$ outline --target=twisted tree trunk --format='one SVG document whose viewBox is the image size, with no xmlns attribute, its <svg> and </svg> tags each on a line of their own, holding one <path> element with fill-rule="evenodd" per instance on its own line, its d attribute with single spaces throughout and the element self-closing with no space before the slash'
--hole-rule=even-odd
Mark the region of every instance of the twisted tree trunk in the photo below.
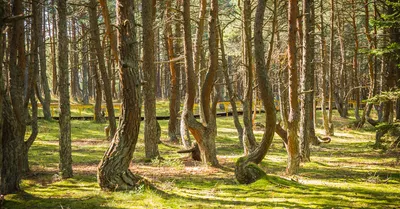
<svg viewBox="0 0 400 209">
<path fill-rule="evenodd" d="M 273 31 L 271 35 L 271 42 L 267 63 L 265 63 L 263 37 L 262 33 L 264 16 L 266 4 L 266 0 L 258 0 L 258 2 L 255 19 L 254 30 L 254 42 L 257 80 L 259 84 L 260 96 L 263 102 L 264 108 L 266 112 L 265 117 L 265 122 L 266 124 L 262 140 L 255 150 L 248 155 L 238 159 L 235 166 L 235 176 L 239 183 L 251 183 L 265 176 L 265 172 L 256 165 L 261 162 L 265 156 L 273 140 L 276 118 L 274 99 L 270 82 L 268 76 L 268 72 L 270 64 L 272 50 L 275 31 L 276 18 L 277 0 L 274 1 L 274 12 Z"/>
<path fill-rule="evenodd" d="M 139 185 L 137 184 L 142 178 L 134 174 L 128 169 L 133 155 L 138 138 L 140 123 L 140 109 L 141 105 L 140 86 L 139 74 L 137 65 L 138 61 L 136 34 L 136 25 L 134 17 L 134 13 L 133 2 L 128 0 L 118 0 L 116 4 L 117 6 L 117 23 L 119 28 L 118 35 L 118 44 L 120 60 L 119 67 L 119 72 L 122 85 L 122 109 L 119 126 L 117 131 L 113 138 L 109 148 L 105 153 L 98 167 L 97 178 L 101 189 L 110 191 L 131 189 Z"/>
</svg>

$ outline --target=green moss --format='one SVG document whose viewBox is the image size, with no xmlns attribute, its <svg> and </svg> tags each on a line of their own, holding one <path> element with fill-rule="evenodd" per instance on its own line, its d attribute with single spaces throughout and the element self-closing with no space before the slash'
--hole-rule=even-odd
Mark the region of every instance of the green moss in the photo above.
<svg viewBox="0 0 400 209">
<path fill-rule="evenodd" d="M 237 133 L 232 118 L 218 118 L 218 135 L 216 143 L 219 160 L 226 169 L 207 168 L 187 160 L 186 155 L 176 153 L 179 147 L 160 145 L 159 148 L 164 161 L 144 163 L 143 124 L 134 156 L 132 170 L 152 180 L 163 193 L 147 189 L 117 192 L 105 192 L 100 190 L 96 178 L 96 167 L 110 143 L 105 140 L 103 129 L 106 124 L 99 124 L 89 121 L 72 121 L 72 145 L 75 177 L 60 182 L 56 175 L 58 171 L 58 121 L 39 121 L 39 135 L 32 147 L 29 154 L 30 163 L 33 173 L 23 179 L 21 186 L 24 192 L 6 196 L 5 208 L 206 208 L 396 208 L 400 204 L 400 187 L 400 169 L 395 153 L 372 149 L 374 141 L 374 131 L 369 127 L 359 130 L 352 130 L 347 126 L 353 119 L 341 119 L 336 113 L 333 119 L 336 129 L 331 143 L 311 148 L 311 162 L 301 166 L 299 175 L 291 178 L 284 175 L 287 157 L 286 151 L 277 135 L 266 157 L 258 166 L 250 164 L 251 169 L 257 171 L 266 171 L 266 176 L 249 185 L 238 184 L 235 180 L 233 167 L 239 162 L 246 160 L 238 143 Z M 160 121 L 162 132 L 162 141 L 167 139 L 167 121 Z M 261 138 L 262 132 L 255 131 L 257 139 Z M 256 119 L 262 123 L 263 115 L 258 115 Z M 323 134 L 323 130 L 318 128 L 316 133 Z M 157 108 L 157 114 L 162 111 Z"/>
</svg>

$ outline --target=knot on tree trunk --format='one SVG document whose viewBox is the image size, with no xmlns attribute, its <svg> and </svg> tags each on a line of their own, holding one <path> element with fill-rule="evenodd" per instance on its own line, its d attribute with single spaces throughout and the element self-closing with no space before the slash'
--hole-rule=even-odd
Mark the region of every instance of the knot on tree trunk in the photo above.
<svg viewBox="0 0 400 209">
<path fill-rule="evenodd" d="M 247 157 L 240 157 L 236 163 L 235 168 L 235 176 L 238 182 L 242 184 L 249 184 L 254 182 L 262 178 L 266 177 L 267 174 L 256 164 L 252 162 L 249 162 Z"/>
</svg>

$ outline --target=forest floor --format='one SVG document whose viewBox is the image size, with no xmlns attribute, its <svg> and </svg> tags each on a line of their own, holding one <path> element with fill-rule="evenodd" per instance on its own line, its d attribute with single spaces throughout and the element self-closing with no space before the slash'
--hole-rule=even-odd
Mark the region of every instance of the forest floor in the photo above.
<svg viewBox="0 0 400 209">
<path fill-rule="evenodd" d="M 39 135 L 29 153 L 31 173 L 22 180 L 22 192 L 5 196 L 4 208 L 165 208 L 400 208 L 400 164 L 399 160 L 400 150 L 373 149 L 374 139 L 374 130 L 370 125 L 360 130 L 351 129 L 349 125 L 355 118 L 343 119 L 334 114 L 335 134 L 331 143 L 312 147 L 311 162 L 302 165 L 299 174 L 295 176 L 285 176 L 287 154 L 280 139 L 276 136 L 270 150 L 260 166 L 269 174 L 267 178 L 248 185 L 240 185 L 234 179 L 234 162 L 244 153 L 239 145 L 237 134 L 231 117 L 218 118 L 218 130 L 217 145 L 218 159 L 225 169 L 210 168 L 193 161 L 185 154 L 177 154 L 178 145 L 160 144 L 161 155 L 165 160 L 146 161 L 144 157 L 143 130 L 138 141 L 131 166 L 131 170 L 151 180 L 163 193 L 140 187 L 133 191 L 105 192 L 100 190 L 96 178 L 96 168 L 109 144 L 104 135 L 105 124 L 98 124 L 91 121 L 72 121 L 72 148 L 74 177 L 67 180 L 60 180 L 58 174 L 58 121 L 39 121 Z M 167 121 L 160 121 L 163 142 L 167 140 Z M 259 140 L 263 131 L 257 130 L 256 135 Z M 319 126 L 317 133 L 322 135 L 323 131 Z M 262 118 L 259 114 L 258 121 L 262 122 Z"/>
</svg>

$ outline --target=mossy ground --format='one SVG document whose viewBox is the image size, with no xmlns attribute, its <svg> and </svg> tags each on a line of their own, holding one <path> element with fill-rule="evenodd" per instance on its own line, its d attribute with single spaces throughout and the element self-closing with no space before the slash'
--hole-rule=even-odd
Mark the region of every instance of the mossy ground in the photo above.
<svg viewBox="0 0 400 209">
<path fill-rule="evenodd" d="M 232 117 L 218 118 L 218 135 L 217 139 L 218 159 L 225 169 L 209 168 L 191 160 L 185 155 L 175 153 L 180 149 L 178 145 L 159 145 L 163 161 L 154 160 L 146 163 L 144 156 L 143 133 L 141 133 L 131 166 L 132 171 L 148 178 L 163 191 L 162 193 L 142 187 L 132 191 L 116 192 L 104 192 L 99 189 L 96 178 L 96 167 L 109 144 L 105 139 L 103 130 L 106 125 L 87 121 L 72 121 L 72 141 L 74 168 L 74 178 L 60 181 L 57 176 L 58 160 L 58 122 L 39 121 L 40 133 L 29 153 L 31 173 L 22 180 L 22 192 L 5 196 L 4 208 L 293 208 L 398 208 L 400 204 L 400 175 L 399 150 L 373 150 L 374 130 L 368 126 L 361 130 L 355 130 L 347 127 L 354 119 L 341 119 L 335 114 L 335 134 L 331 143 L 312 148 L 312 162 L 301 165 L 300 173 L 295 176 L 284 176 L 287 154 L 278 136 L 276 136 L 271 148 L 260 166 L 268 174 L 267 178 L 248 185 L 240 185 L 235 180 L 233 171 L 236 160 L 242 155 Z M 159 121 L 162 128 L 162 140 L 167 140 L 167 121 Z M 256 134 L 259 140 L 262 132 L 257 130 Z M 323 131 L 319 128 L 317 132 L 322 135 Z M 260 114 L 257 120 L 263 122 Z"/>
</svg>

